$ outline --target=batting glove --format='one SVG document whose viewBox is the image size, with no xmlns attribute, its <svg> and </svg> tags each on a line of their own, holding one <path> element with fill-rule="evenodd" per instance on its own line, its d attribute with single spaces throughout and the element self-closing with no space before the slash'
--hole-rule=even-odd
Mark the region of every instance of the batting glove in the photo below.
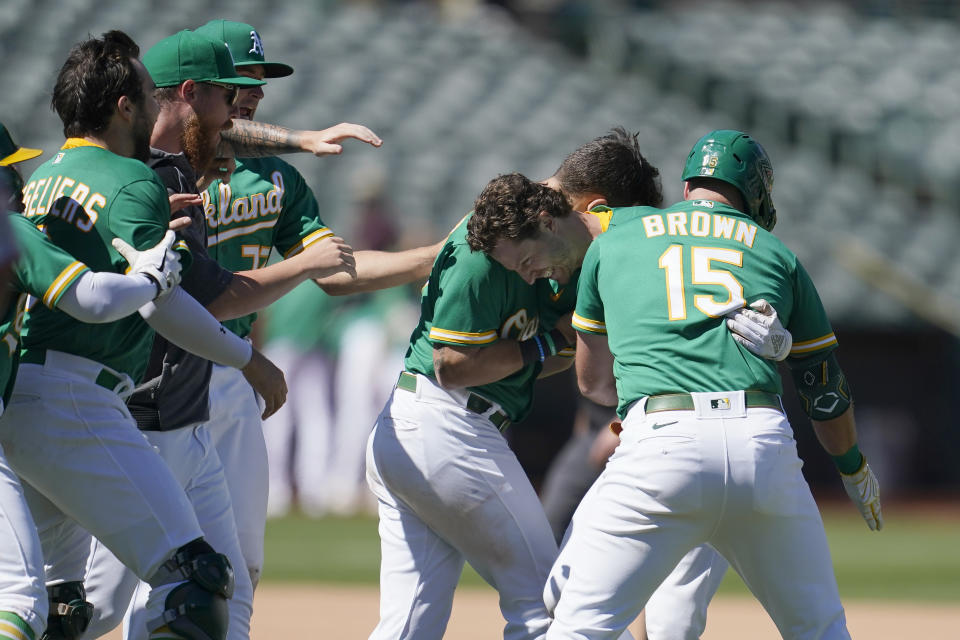
<svg viewBox="0 0 960 640">
<path fill-rule="evenodd" d="M 851 474 L 840 474 L 846 492 L 850 498 L 860 511 L 862 516 L 871 530 L 882 530 L 883 522 L 879 494 L 878 482 L 874 474 L 864 458 L 863 462 L 859 470 Z"/>
<path fill-rule="evenodd" d="M 741 308 L 727 315 L 726 323 L 734 339 L 749 351 L 763 358 L 781 361 L 789 355 L 792 345 L 792 334 L 784 328 L 778 318 L 776 310 L 767 301 L 760 299 L 751 304 L 749 308 Z"/>
<path fill-rule="evenodd" d="M 114 238 L 111 243 L 117 251 L 130 265 L 129 273 L 137 273 L 145 275 L 153 281 L 157 288 L 157 298 L 169 293 L 180 281 L 181 267 L 179 255 L 171 248 L 175 241 L 175 234 L 173 230 L 168 230 L 162 240 L 152 248 L 141 251 L 135 249 L 120 238 Z"/>
</svg>

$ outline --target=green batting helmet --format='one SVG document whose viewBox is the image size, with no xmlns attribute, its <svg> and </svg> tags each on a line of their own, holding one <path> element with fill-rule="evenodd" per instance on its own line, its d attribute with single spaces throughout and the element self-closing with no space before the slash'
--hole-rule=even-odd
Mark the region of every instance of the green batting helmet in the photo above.
<svg viewBox="0 0 960 640">
<path fill-rule="evenodd" d="M 682 176 L 683 181 L 698 177 L 718 179 L 736 187 L 742 195 L 749 215 L 765 230 L 772 230 L 776 222 L 776 212 L 772 201 L 773 171 L 770 160 L 763 147 L 750 136 L 742 132 L 731 130 L 715 130 L 704 136 L 694 144 L 686 160 Z"/>
</svg>

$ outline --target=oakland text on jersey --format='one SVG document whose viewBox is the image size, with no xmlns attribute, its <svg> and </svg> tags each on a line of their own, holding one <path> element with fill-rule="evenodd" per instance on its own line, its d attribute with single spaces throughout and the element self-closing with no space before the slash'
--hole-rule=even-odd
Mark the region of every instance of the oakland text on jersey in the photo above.
<svg viewBox="0 0 960 640">
<path fill-rule="evenodd" d="M 283 177 L 281 171 L 274 171 L 271 175 L 272 189 L 266 192 L 257 193 L 233 199 L 231 185 L 220 182 L 217 203 L 211 202 L 209 192 L 205 191 L 201 193 L 207 225 L 211 230 L 250 222 L 262 217 L 280 213 L 282 209 L 282 202 L 285 189 Z M 275 225 L 278 218 L 274 215 L 271 219 L 260 223 L 233 229 L 226 233 L 220 231 L 217 236 L 209 238 L 209 245 L 224 241 L 232 237 L 252 233 L 261 228 Z"/>
<path fill-rule="evenodd" d="M 695 210 L 689 213 L 683 211 L 669 212 L 641 217 L 647 238 L 665 235 L 707 237 L 732 239 L 752 249 L 756 237 L 757 227 L 743 219 Z"/>
<path fill-rule="evenodd" d="M 91 193 L 90 187 L 69 177 L 58 175 L 54 177 L 43 178 L 29 182 L 24 189 L 25 216 L 49 215 L 60 218 L 84 232 L 89 232 L 97 220 L 100 211 L 107 207 L 107 198 L 100 193 Z M 86 215 L 76 215 L 81 208 Z M 73 188 L 68 196 L 66 191 Z"/>
</svg>

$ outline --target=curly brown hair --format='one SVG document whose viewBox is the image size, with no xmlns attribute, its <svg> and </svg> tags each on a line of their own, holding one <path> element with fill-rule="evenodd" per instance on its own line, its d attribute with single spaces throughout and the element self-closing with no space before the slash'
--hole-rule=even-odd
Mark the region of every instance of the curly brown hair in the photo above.
<svg viewBox="0 0 960 640">
<path fill-rule="evenodd" d="M 663 199 L 658 170 L 640 152 L 637 134 L 631 134 L 623 126 L 616 126 L 608 133 L 583 145 L 567 156 L 555 174 L 562 190 L 570 197 L 582 194 L 595 193 L 603 196 L 610 207 L 649 206 L 660 207 Z"/>
<path fill-rule="evenodd" d="M 468 222 L 467 242 L 472 250 L 490 253 L 501 239 L 523 240 L 537 235 L 540 228 L 539 213 L 545 212 L 554 217 L 560 218 L 571 214 L 572 207 L 563 194 L 543 184 L 533 181 L 518 172 L 499 176 L 489 182 L 475 202 L 473 214 Z"/>
</svg>

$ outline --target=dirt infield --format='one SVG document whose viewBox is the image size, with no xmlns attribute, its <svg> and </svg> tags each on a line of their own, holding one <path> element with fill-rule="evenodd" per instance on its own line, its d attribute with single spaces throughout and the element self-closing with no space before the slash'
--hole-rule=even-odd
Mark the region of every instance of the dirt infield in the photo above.
<svg viewBox="0 0 960 640">
<path fill-rule="evenodd" d="M 377 622 L 378 600 L 376 588 L 316 585 L 281 585 L 268 583 L 257 589 L 252 638 L 257 640 L 304 639 L 361 639 L 367 637 Z M 960 625 L 960 606 L 909 604 L 890 602 L 854 601 L 846 605 L 849 629 L 854 638 L 902 640 L 906 638 L 956 638 Z M 716 599 L 711 605 L 704 640 L 763 639 L 780 637 L 775 628 L 759 605 L 753 599 L 727 597 Z M 494 591 L 485 589 L 460 589 L 456 596 L 451 620 L 446 637 L 457 640 L 492 640 L 502 636 L 502 623 Z M 119 631 L 106 636 L 110 640 L 120 640 Z"/>
</svg>

